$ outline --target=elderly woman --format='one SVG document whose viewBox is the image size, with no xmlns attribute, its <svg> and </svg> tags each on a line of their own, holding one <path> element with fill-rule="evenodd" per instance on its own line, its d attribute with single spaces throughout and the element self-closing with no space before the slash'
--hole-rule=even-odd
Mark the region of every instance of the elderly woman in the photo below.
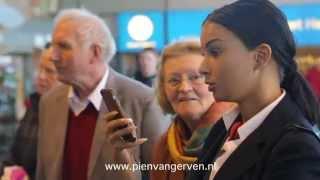
<svg viewBox="0 0 320 180">
<path fill-rule="evenodd" d="M 166 47 L 163 52 L 160 63 L 157 90 L 157 97 L 160 105 L 165 113 L 173 115 L 172 123 L 167 132 L 162 137 L 156 145 L 153 156 L 153 164 L 191 164 L 195 162 L 203 146 L 205 140 L 213 124 L 220 119 L 223 113 L 235 104 L 223 102 L 215 102 L 214 96 L 208 89 L 203 75 L 199 73 L 200 64 L 205 60 L 201 52 L 200 42 L 195 40 L 183 40 L 175 43 Z M 178 171 L 174 172 L 166 171 L 151 171 L 151 179 L 156 180 L 185 179 L 185 171 Z"/>
</svg>

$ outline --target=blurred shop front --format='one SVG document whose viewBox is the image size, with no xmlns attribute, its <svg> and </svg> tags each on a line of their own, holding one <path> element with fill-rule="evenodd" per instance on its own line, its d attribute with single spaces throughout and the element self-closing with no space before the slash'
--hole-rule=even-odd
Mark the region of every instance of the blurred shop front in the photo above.
<svg viewBox="0 0 320 180">
<path fill-rule="evenodd" d="M 199 37 L 201 30 L 201 24 L 211 10 L 205 9 L 199 10 L 179 10 L 157 11 L 127 11 L 119 13 L 117 19 L 117 27 L 118 31 L 117 40 L 118 50 L 120 55 L 122 72 L 131 77 L 136 69 L 135 59 L 136 57 L 136 53 L 140 51 L 144 48 L 152 47 L 156 49 L 160 52 L 166 44 L 170 43 L 183 38 L 190 38 Z M 297 45 L 297 56 L 296 58 L 299 65 L 299 69 L 304 73 L 311 67 L 320 62 L 320 3 L 305 4 L 280 5 L 280 8 L 287 17 Z"/>
<path fill-rule="evenodd" d="M 137 72 L 136 57 L 138 52 L 145 48 L 154 48 L 160 54 L 165 45 L 183 38 L 198 38 L 201 30 L 201 24 L 203 20 L 210 11 L 208 10 L 170 10 L 168 11 L 144 11 L 136 12 L 130 11 L 120 12 L 117 17 L 117 30 L 118 34 L 116 39 L 117 43 L 119 56 L 121 60 L 121 71 L 132 78 L 136 70 Z"/>
<path fill-rule="evenodd" d="M 7 150 L 8 145 L 10 144 L 10 140 L 13 135 L 15 128 L 15 121 L 16 97 L 18 92 L 16 88 L 19 86 L 19 78 L 21 74 L 17 72 L 21 70 L 21 61 L 15 61 L 11 56 L 5 55 L 5 51 L 8 47 L 3 43 L 5 38 L 4 34 L 8 29 L 12 29 L 17 27 L 24 23 L 25 19 L 23 15 L 15 8 L 6 4 L 0 4 L 0 93 L 0 143 L 0 161 L 3 157 L 3 153 Z"/>
<path fill-rule="evenodd" d="M 164 19 L 163 12 L 159 11 L 155 11 L 133 12 L 128 11 L 119 13 L 117 17 L 117 35 L 116 39 L 117 43 L 117 48 L 119 56 L 120 62 L 118 70 L 130 77 L 133 77 L 135 72 L 137 71 L 136 60 L 136 56 L 138 52 L 145 48 L 153 48 L 157 51 L 160 52 L 164 46 L 165 42 L 165 34 Z"/>
<path fill-rule="evenodd" d="M 14 114 L 13 118 L 17 119 L 21 119 L 24 114 L 24 103 L 25 98 L 33 89 L 33 77 L 35 73 L 34 64 L 36 64 L 38 59 L 40 55 L 40 51 L 47 42 L 51 40 L 52 19 L 48 18 L 35 18 L 27 21 L 18 27 L 10 30 L 3 33 L 2 47 L 1 50 L 2 57 L 6 59 L 10 59 L 9 63 L 3 67 L 3 72 L 10 71 L 14 71 L 14 78 L 15 82 L 13 86 L 14 91 L 9 91 L 15 99 L 14 110 Z"/>
<path fill-rule="evenodd" d="M 32 78 L 35 71 L 32 59 L 36 59 L 39 54 L 39 50 L 46 42 L 50 40 L 50 34 L 52 26 L 52 19 L 49 14 L 52 9 L 48 10 L 49 4 L 45 4 L 50 1 L 34 1 L 34 3 L 27 6 L 27 2 L 11 1 L 0 2 L 0 93 L 0 162 L 4 157 L 6 152 L 12 141 L 17 125 L 17 120 L 21 119 L 25 112 L 25 102 L 26 98 L 33 88 L 32 85 Z M 56 2 L 55 0 L 51 2 Z"/>
<path fill-rule="evenodd" d="M 281 8 L 288 17 L 290 27 L 293 33 L 298 47 L 297 52 L 297 60 L 300 69 L 302 73 L 306 73 L 311 67 L 320 63 L 320 4 L 308 4 L 310 5 L 289 6 L 285 6 Z"/>
</svg>

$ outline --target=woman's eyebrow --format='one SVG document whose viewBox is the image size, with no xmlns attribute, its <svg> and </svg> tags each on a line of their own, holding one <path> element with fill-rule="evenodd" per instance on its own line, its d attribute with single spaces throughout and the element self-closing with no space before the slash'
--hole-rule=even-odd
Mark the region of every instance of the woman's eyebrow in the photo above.
<svg viewBox="0 0 320 180">
<path fill-rule="evenodd" d="M 216 44 L 217 43 L 222 42 L 222 40 L 217 38 L 213 39 L 212 39 L 207 42 L 205 46 L 207 48 L 211 46 Z"/>
</svg>

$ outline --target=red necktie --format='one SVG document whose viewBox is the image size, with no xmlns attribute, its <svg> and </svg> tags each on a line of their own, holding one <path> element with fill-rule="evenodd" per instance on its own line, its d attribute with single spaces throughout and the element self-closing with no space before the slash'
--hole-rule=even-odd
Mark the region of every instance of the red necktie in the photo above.
<svg viewBox="0 0 320 180">
<path fill-rule="evenodd" d="M 238 129 L 243 123 L 242 119 L 241 121 L 241 116 L 238 116 L 238 117 L 235 121 L 231 126 L 229 132 L 229 140 L 235 140 L 239 138 Z"/>
<path fill-rule="evenodd" d="M 232 124 L 230 128 L 228 133 L 228 137 L 227 141 L 230 141 L 235 140 L 239 138 L 239 135 L 237 131 L 238 129 L 243 123 L 241 116 L 239 115 L 236 119 Z M 218 157 L 222 156 L 225 152 L 224 148 L 222 147 L 217 157 Z"/>
</svg>

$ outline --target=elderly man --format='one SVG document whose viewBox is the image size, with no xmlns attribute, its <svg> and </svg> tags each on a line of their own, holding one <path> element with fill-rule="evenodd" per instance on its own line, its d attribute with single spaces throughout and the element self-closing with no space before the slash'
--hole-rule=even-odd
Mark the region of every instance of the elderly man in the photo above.
<svg viewBox="0 0 320 180">
<path fill-rule="evenodd" d="M 151 147 L 153 143 L 168 127 L 159 108 L 155 103 L 151 89 L 138 82 L 127 78 L 117 73 L 109 67 L 107 63 L 115 54 L 115 44 L 112 36 L 106 24 L 97 16 L 83 9 L 68 9 L 59 13 L 55 20 L 53 32 L 53 61 L 57 69 L 59 80 L 66 84 L 56 88 L 41 98 L 40 107 L 39 144 L 37 170 L 37 180 L 77 180 L 128 179 L 126 171 L 106 170 L 105 164 L 111 164 L 116 162 L 117 153 L 124 153 L 113 150 L 106 136 L 106 122 L 105 117 L 108 111 L 100 94 L 102 88 L 112 88 L 118 97 L 125 112 L 132 118 L 137 129 L 137 138 L 143 137 L 148 138 L 147 142 L 127 154 L 131 155 L 136 161 L 149 162 Z M 140 173 L 136 171 L 134 179 L 140 178 Z M 144 142 L 139 139 L 135 143 L 140 144 Z"/>
</svg>

